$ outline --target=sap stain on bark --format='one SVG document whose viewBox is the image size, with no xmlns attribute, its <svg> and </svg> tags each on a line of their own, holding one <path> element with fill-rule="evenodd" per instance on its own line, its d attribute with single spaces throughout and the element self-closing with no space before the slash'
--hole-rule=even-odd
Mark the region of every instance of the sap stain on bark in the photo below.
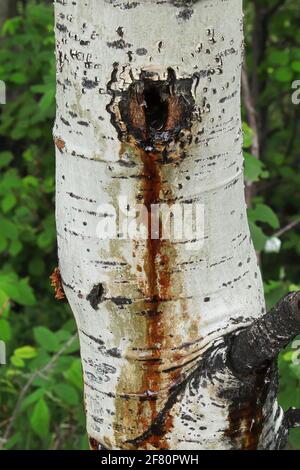
<svg viewBox="0 0 300 470">
<path fill-rule="evenodd" d="M 120 158 L 122 162 L 127 147 L 141 162 L 140 182 L 135 198 L 147 208 L 147 219 L 144 223 L 148 231 L 146 242 L 138 247 L 139 256 L 136 275 L 139 288 L 144 298 L 142 308 L 145 313 L 145 348 L 149 354 L 143 361 L 142 374 L 137 379 L 139 391 L 134 395 L 138 398 L 136 406 L 124 396 L 123 380 L 120 380 L 119 392 L 121 396 L 116 401 L 116 429 L 122 428 L 123 435 L 122 440 L 116 435 L 119 448 L 160 449 L 168 449 L 168 444 L 166 436 L 174 424 L 169 407 L 165 408 L 160 395 L 164 388 L 169 394 L 173 385 L 180 382 L 181 367 L 177 367 L 166 372 L 162 372 L 163 355 L 168 346 L 168 336 L 173 327 L 166 322 L 163 303 L 172 299 L 171 287 L 171 273 L 176 263 L 176 251 L 170 240 L 164 240 L 162 236 L 162 222 L 159 218 L 157 234 L 153 237 L 151 213 L 152 206 L 173 198 L 172 190 L 162 178 L 162 168 L 171 152 L 171 162 L 177 160 L 187 144 L 188 140 L 185 136 L 191 131 L 194 102 L 191 90 L 194 79 L 177 79 L 174 70 L 169 67 L 167 80 L 161 80 L 152 72 L 141 71 L 139 80 L 133 80 L 130 86 L 119 94 L 114 93 L 112 85 L 117 81 L 117 64 L 115 64 L 111 80 L 107 86 L 113 97 L 107 109 L 111 115 L 111 121 L 117 131 L 121 143 Z M 143 439 L 137 439 L 139 435 L 143 435 Z M 174 356 L 175 361 L 181 360 Z"/>
<path fill-rule="evenodd" d="M 267 399 L 268 394 L 270 390 L 270 374 L 274 373 L 273 369 L 266 368 L 254 372 L 246 378 L 241 378 L 241 382 L 239 390 L 229 398 L 228 427 L 225 432 L 225 436 L 229 438 L 233 443 L 235 448 L 242 450 L 257 450 L 262 432 L 264 422 L 263 409 Z"/>
</svg>

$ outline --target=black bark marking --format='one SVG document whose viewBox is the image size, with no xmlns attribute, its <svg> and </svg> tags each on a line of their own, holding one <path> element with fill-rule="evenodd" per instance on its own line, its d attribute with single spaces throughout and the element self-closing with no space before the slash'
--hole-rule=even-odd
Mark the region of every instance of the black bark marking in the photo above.
<svg viewBox="0 0 300 470">
<path fill-rule="evenodd" d="M 58 23 L 56 23 L 56 27 L 58 31 L 65 33 L 69 32 L 68 31 L 67 27 L 65 25 Z"/>
<path fill-rule="evenodd" d="M 148 51 L 146 50 L 148 49 L 143 48 L 139 48 L 136 50 L 136 54 L 140 56 L 142 56 L 146 55 Z"/>
<path fill-rule="evenodd" d="M 111 48 L 120 49 L 124 49 L 133 45 L 129 43 L 127 43 L 123 40 L 125 39 L 120 39 L 111 42 L 107 42 L 107 46 Z"/>
<path fill-rule="evenodd" d="M 91 291 L 86 298 L 90 303 L 90 304 L 94 310 L 97 310 L 100 303 L 103 299 L 104 289 L 103 285 L 101 283 L 94 286 Z"/>
<path fill-rule="evenodd" d="M 91 335 L 90 335 L 83 330 L 80 330 L 81 333 L 88 338 L 102 347 L 104 346 L 104 342 L 102 340 Z"/>
<path fill-rule="evenodd" d="M 116 30 L 117 33 L 122 39 L 124 35 L 124 28 L 121 26 L 119 26 Z"/>
<path fill-rule="evenodd" d="M 194 11 L 190 8 L 186 8 L 179 12 L 179 14 L 177 16 L 178 19 L 181 19 L 185 21 L 189 20 L 192 16 Z"/>
<path fill-rule="evenodd" d="M 124 305 L 128 305 L 132 304 L 132 300 L 129 298 L 118 296 L 120 297 L 113 297 L 106 300 L 111 300 L 114 304 L 122 308 Z"/>
<path fill-rule="evenodd" d="M 98 79 L 93 80 L 89 80 L 85 78 L 84 78 L 82 82 L 82 84 L 83 88 L 92 89 L 98 86 L 98 82 L 99 84 Z"/>
</svg>

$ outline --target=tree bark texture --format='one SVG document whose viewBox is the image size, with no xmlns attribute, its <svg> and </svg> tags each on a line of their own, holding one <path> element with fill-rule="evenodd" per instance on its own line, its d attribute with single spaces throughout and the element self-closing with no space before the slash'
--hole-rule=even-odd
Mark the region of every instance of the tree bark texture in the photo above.
<svg viewBox="0 0 300 470">
<path fill-rule="evenodd" d="M 59 262 L 64 288 L 78 325 L 84 377 L 87 427 L 92 449 L 242 449 L 277 448 L 283 445 L 287 432 L 282 411 L 276 403 L 276 368 L 271 358 L 258 369 L 240 373 L 228 359 L 229 351 L 236 356 L 235 340 L 240 332 L 266 312 L 261 277 L 248 227 L 244 193 L 241 122 L 240 111 L 240 83 L 243 43 L 242 0 L 157 1 L 153 0 L 88 0 L 82 1 L 56 0 L 57 114 L 54 130 L 57 164 L 57 203 L 56 210 Z M 180 241 L 144 239 L 120 239 L 101 240 L 96 236 L 99 219 L 108 215 L 97 211 L 98 205 L 105 203 L 117 206 L 119 195 L 127 196 L 130 207 L 140 202 L 149 210 L 153 204 L 190 204 L 198 202 L 204 205 L 204 231 L 199 249 L 192 250 L 195 239 Z"/>
</svg>

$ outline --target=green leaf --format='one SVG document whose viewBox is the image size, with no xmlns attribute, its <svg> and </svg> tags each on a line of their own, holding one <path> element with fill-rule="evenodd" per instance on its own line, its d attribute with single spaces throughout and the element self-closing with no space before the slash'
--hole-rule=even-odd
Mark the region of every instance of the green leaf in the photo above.
<svg viewBox="0 0 300 470">
<path fill-rule="evenodd" d="M 278 51 L 280 50 L 275 50 L 271 52 L 268 57 L 268 63 L 269 61 L 270 65 L 279 66 L 287 66 L 289 62 L 289 52 L 288 50 Z"/>
<path fill-rule="evenodd" d="M 57 338 L 60 343 L 65 342 L 70 338 L 71 334 L 69 331 L 62 329 L 60 329 L 56 334 Z"/>
<path fill-rule="evenodd" d="M 254 209 L 249 209 L 248 211 L 248 215 L 249 219 L 253 222 L 263 222 L 275 229 L 279 228 L 280 224 L 277 216 L 272 209 L 268 206 L 264 204 L 257 204 Z"/>
<path fill-rule="evenodd" d="M 277 81 L 283 83 L 292 82 L 293 78 L 293 73 L 291 69 L 287 67 L 281 67 L 276 70 L 275 71 L 274 76 Z"/>
<path fill-rule="evenodd" d="M 11 274 L 6 275 L 0 275 L 0 289 L 4 291 L 8 296 L 10 298 L 14 301 L 22 305 L 30 306 L 35 304 L 35 298 L 33 292 L 26 279 L 19 280 L 16 275 Z"/>
<path fill-rule="evenodd" d="M 8 151 L 3 151 L 5 152 L 0 152 L 0 168 L 3 168 L 9 165 L 9 164 L 13 159 L 13 155 L 12 153 Z"/>
<path fill-rule="evenodd" d="M 72 406 L 77 405 L 79 402 L 79 398 L 77 390 L 72 386 L 67 384 L 58 384 L 53 389 L 56 395 L 65 403 Z"/>
<path fill-rule="evenodd" d="M 28 365 L 28 366 L 32 372 L 35 372 L 36 370 L 41 368 L 48 364 L 51 359 L 51 356 L 43 349 L 39 349 L 41 348 L 37 349 L 37 356 L 33 359 L 32 359 Z"/>
<path fill-rule="evenodd" d="M 31 346 L 25 346 L 15 349 L 14 354 L 14 356 L 23 359 L 31 359 L 35 357 L 36 357 L 37 353 L 35 348 Z"/>
<path fill-rule="evenodd" d="M 21 408 L 22 412 L 23 411 L 29 407 L 31 405 L 43 397 L 45 393 L 45 391 L 43 388 L 39 388 L 33 392 L 26 397 L 22 403 Z"/>
<path fill-rule="evenodd" d="M 22 249 L 23 245 L 22 244 L 19 240 L 12 240 L 10 244 L 9 250 L 9 254 L 12 256 L 17 256 L 15 255 L 19 254 Z"/>
<path fill-rule="evenodd" d="M 0 253 L 4 251 L 5 249 L 6 251 L 7 245 L 7 240 L 5 236 L 0 232 Z"/>
<path fill-rule="evenodd" d="M 72 364 L 70 368 L 64 373 L 64 375 L 67 380 L 81 391 L 83 387 L 82 368 L 81 364 L 80 359 L 75 359 Z"/>
<path fill-rule="evenodd" d="M 42 397 L 35 405 L 30 419 L 31 429 L 42 439 L 47 439 L 49 432 L 49 426 L 50 418 L 49 409 L 45 401 Z"/>
<path fill-rule="evenodd" d="M 0 288 L 0 309 L 3 310 L 4 305 L 8 303 L 9 299 L 9 298 L 6 293 L 2 290 Z"/>
<path fill-rule="evenodd" d="M 0 216 L 0 221 L 1 231 L 3 235 L 12 240 L 17 239 L 18 237 L 18 230 L 15 224 L 6 218 Z"/>
<path fill-rule="evenodd" d="M 66 356 L 61 356 L 57 361 L 55 365 L 53 371 L 54 369 L 55 373 L 63 373 L 69 369 L 72 364 L 74 357 L 65 355 Z"/>
<path fill-rule="evenodd" d="M 8 440 L 5 444 L 5 450 L 9 450 L 13 448 L 21 439 L 23 437 L 21 432 L 17 432 L 9 439 Z"/>
<path fill-rule="evenodd" d="M 17 30 L 22 20 L 22 18 L 18 16 L 12 18 L 10 18 L 6 20 L 3 26 L 3 30 L 2 28 L 3 33 L 14 34 Z"/>
<path fill-rule="evenodd" d="M 47 351 L 51 352 L 55 352 L 56 351 L 60 348 L 60 344 L 58 339 L 55 333 L 54 333 L 47 328 L 45 327 L 38 327 L 34 328 L 34 336 L 37 342 L 41 347 Z"/>
<path fill-rule="evenodd" d="M 9 323 L 6 319 L 0 318 L 0 340 L 4 341 L 5 343 L 9 341 L 11 341 L 10 340 L 12 336 L 11 328 Z"/>
<path fill-rule="evenodd" d="M 81 437 L 79 446 L 79 450 L 89 450 L 89 446 L 88 437 L 85 435 Z"/>
<path fill-rule="evenodd" d="M 294 61 L 293 63 L 292 61 L 291 67 L 293 71 L 299 73 L 300 71 L 300 61 Z"/>
<path fill-rule="evenodd" d="M 282 282 L 278 281 L 270 281 L 264 285 L 265 297 L 266 297 L 267 309 L 269 310 L 287 293 L 287 289 L 285 285 Z"/>
<path fill-rule="evenodd" d="M 250 220 L 249 222 L 249 226 L 251 234 L 255 249 L 258 251 L 262 251 L 268 238 L 263 232 L 261 228 L 256 225 L 255 223 Z"/>
<path fill-rule="evenodd" d="M 29 176 L 24 177 L 22 181 L 23 186 L 27 189 L 28 188 L 38 188 L 39 184 L 39 179 L 31 175 L 27 175 Z"/>
<path fill-rule="evenodd" d="M 19 85 L 21 84 L 25 84 L 27 82 L 27 78 L 25 74 L 21 72 L 15 72 L 17 73 L 13 73 L 10 77 L 10 81 L 15 83 Z"/>
<path fill-rule="evenodd" d="M 44 112 L 47 111 L 50 107 L 54 105 L 55 101 L 55 91 L 54 89 L 50 89 L 45 93 L 39 102 L 39 107 L 43 113 Z"/>
<path fill-rule="evenodd" d="M 21 368 L 25 366 L 25 364 L 24 360 L 16 356 L 12 356 L 11 359 L 11 363 L 16 367 Z"/>
<path fill-rule="evenodd" d="M 49 246 L 51 246 L 54 239 L 54 232 L 50 231 L 51 230 L 46 230 L 39 235 L 37 239 L 37 243 L 40 248 L 43 249 Z"/>
<path fill-rule="evenodd" d="M 294 450 L 296 450 L 300 448 L 300 428 L 295 428 L 297 429 L 292 429 L 289 434 L 289 441 Z"/>
<path fill-rule="evenodd" d="M 6 194 L 3 200 L 2 201 L 2 209 L 4 213 L 6 213 L 8 212 L 16 205 L 17 201 L 17 200 L 14 194 L 12 192 L 7 194 Z"/>
<path fill-rule="evenodd" d="M 244 148 L 248 148 L 251 146 L 253 138 L 253 132 L 251 128 L 246 124 L 248 123 L 243 122 L 243 126 L 242 128 L 243 132 L 243 136 L 244 144 L 243 143 Z"/>
<path fill-rule="evenodd" d="M 244 154 L 245 166 L 244 175 L 245 173 L 245 178 L 249 181 L 255 182 L 259 180 L 262 175 L 264 171 L 264 166 L 262 162 L 258 159 L 253 156 L 250 153 L 246 152 Z"/>
</svg>

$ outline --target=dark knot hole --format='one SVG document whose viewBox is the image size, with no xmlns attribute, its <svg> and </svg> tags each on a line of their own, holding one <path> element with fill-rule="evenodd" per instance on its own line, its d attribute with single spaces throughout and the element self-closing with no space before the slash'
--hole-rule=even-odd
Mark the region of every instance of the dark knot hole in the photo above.
<svg viewBox="0 0 300 470">
<path fill-rule="evenodd" d="M 156 131 L 163 130 L 167 120 L 168 116 L 168 103 L 167 99 L 163 95 L 160 85 L 150 84 L 145 87 L 144 93 L 145 109 L 145 116 L 147 128 Z"/>
</svg>

